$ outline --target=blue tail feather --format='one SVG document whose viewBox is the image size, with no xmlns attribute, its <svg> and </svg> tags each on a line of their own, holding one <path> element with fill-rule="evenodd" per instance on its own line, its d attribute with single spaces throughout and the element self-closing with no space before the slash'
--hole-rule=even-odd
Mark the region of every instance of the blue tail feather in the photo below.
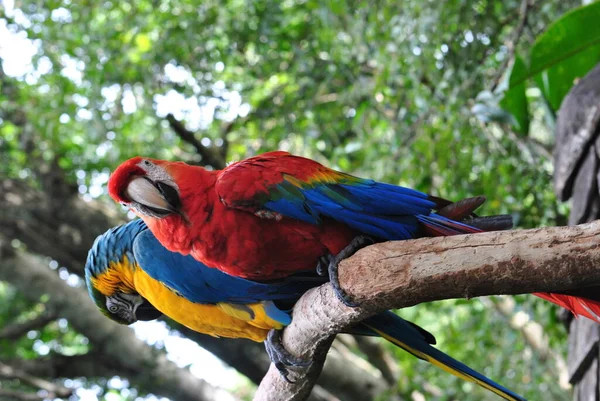
<svg viewBox="0 0 600 401">
<path fill-rule="evenodd" d="M 415 217 L 426 227 L 438 233 L 446 236 L 470 233 L 482 232 L 482 230 L 471 226 L 439 215 L 434 213 L 427 215 L 419 215 Z"/>
<path fill-rule="evenodd" d="M 365 320 L 363 324 L 384 338 L 419 358 L 427 361 L 465 380 L 473 382 L 491 391 L 507 400 L 514 401 L 526 401 L 526 399 L 495 382 L 464 364 L 456 360 L 429 344 L 425 335 L 409 323 L 392 312 L 388 311 Z"/>
</svg>

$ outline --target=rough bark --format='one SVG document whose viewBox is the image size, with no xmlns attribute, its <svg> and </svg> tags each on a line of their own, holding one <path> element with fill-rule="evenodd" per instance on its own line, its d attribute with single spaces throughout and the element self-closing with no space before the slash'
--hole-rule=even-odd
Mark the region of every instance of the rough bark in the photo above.
<svg viewBox="0 0 600 401">
<path fill-rule="evenodd" d="M 256 393 L 253 400 L 304 400 L 318 376 L 333 336 L 345 327 L 383 310 L 410 306 L 423 302 L 454 298 L 468 298 L 485 295 L 514 294 L 548 291 L 558 291 L 600 285 L 600 221 L 578 226 L 517 231 L 497 232 L 441 238 L 430 238 L 373 245 L 358 252 L 352 257 L 342 262 L 340 268 L 340 280 L 342 287 L 362 306 L 355 308 L 348 308 L 338 301 L 328 284 L 307 292 L 295 306 L 293 323 L 284 332 L 283 343 L 290 352 L 303 358 L 314 358 L 314 362 L 293 385 L 284 382 L 272 365 Z"/>
<path fill-rule="evenodd" d="M 52 309 L 61 311 L 62 316 L 68 319 L 75 329 L 87 336 L 94 347 L 95 352 L 102 354 L 112 365 L 114 373 L 129 378 L 140 391 L 163 395 L 175 400 L 190 401 L 213 400 L 217 397 L 234 400 L 234 397 L 194 376 L 187 370 L 178 368 L 173 362 L 167 360 L 165 354 L 155 349 L 136 338 L 132 330 L 114 323 L 100 314 L 93 303 L 89 302 L 88 295 L 84 289 L 70 287 L 39 258 L 20 252 L 13 252 L 5 246 L 0 248 L 0 279 L 9 281 L 32 301 L 37 301 L 42 294 L 48 295 L 47 303 Z"/>
</svg>

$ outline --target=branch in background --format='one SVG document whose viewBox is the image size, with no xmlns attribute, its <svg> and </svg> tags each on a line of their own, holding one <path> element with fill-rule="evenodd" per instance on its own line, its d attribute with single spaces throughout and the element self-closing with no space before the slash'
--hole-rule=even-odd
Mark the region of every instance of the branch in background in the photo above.
<svg viewBox="0 0 600 401">
<path fill-rule="evenodd" d="M 316 384 L 323 389 L 312 393 L 310 399 L 315 401 L 323 398 L 325 394 L 329 394 L 325 399 L 333 395 L 345 401 L 365 401 L 374 400 L 389 388 L 377 375 L 360 366 L 344 355 L 338 354 L 330 354 L 322 372 Z M 176 323 L 169 322 L 169 325 L 179 331 L 188 338 L 194 341 L 229 365 L 234 367 L 258 385 L 267 371 L 270 363 L 263 344 L 243 339 L 230 339 L 216 338 L 195 332 Z M 353 355 L 354 359 L 358 358 Z"/>
<path fill-rule="evenodd" d="M 544 333 L 543 328 L 540 324 L 530 319 L 529 315 L 523 312 L 515 312 L 516 306 L 515 299 L 508 297 L 493 298 L 485 297 L 480 299 L 486 306 L 491 307 L 499 313 L 502 317 L 508 321 L 511 326 L 521 332 L 525 341 L 539 356 L 542 361 L 550 359 L 554 361 L 558 374 L 560 388 L 568 389 L 571 387 L 569 383 L 569 376 L 566 362 L 562 356 L 552 351 L 548 344 L 548 338 Z"/>
<path fill-rule="evenodd" d="M 91 351 L 85 354 L 71 355 L 65 355 L 57 353 L 51 353 L 44 357 L 33 359 L 11 359 L 4 362 L 29 374 L 47 379 L 84 377 L 88 378 L 111 377 L 115 375 L 114 363 L 110 361 L 109 357 L 102 354 L 103 353 Z"/>
<path fill-rule="evenodd" d="M 34 387 L 37 389 L 45 390 L 48 394 L 47 398 L 64 398 L 68 397 L 72 394 L 72 390 L 63 386 L 55 384 L 43 379 L 29 374 L 19 369 L 14 368 L 11 366 L 0 362 L 0 377 L 7 379 L 17 379 Z"/>
<path fill-rule="evenodd" d="M 83 270 L 88 251 L 96 237 L 112 226 L 122 223 L 115 207 L 110 207 L 99 201 L 84 202 L 80 197 L 67 194 L 55 194 L 54 199 L 46 193 L 31 187 L 24 181 L 5 179 L 0 182 L 0 234 L 11 239 L 17 239 L 26 246 L 29 251 L 50 257 L 69 269 L 70 272 L 83 276 Z"/>
<path fill-rule="evenodd" d="M 0 388 L 0 399 L 5 400 L 29 401 L 42 401 L 48 398 L 47 397 L 38 395 L 34 393 L 23 392 Z"/>
<path fill-rule="evenodd" d="M 336 298 L 330 284 L 308 291 L 295 306 L 293 323 L 284 330 L 283 345 L 294 355 L 314 361 L 293 384 L 285 383 L 272 364 L 255 395 L 254 400 L 304 400 L 318 377 L 333 337 L 345 327 L 352 325 L 376 313 L 389 309 L 407 307 L 423 302 L 455 298 L 469 298 L 482 295 L 561 291 L 582 287 L 600 285 L 600 221 L 580 226 L 497 232 L 381 243 L 361 250 L 340 264 L 340 283 L 347 293 L 362 306 L 349 309 Z"/>
<path fill-rule="evenodd" d="M 203 164 L 211 166 L 216 169 L 222 169 L 226 167 L 226 162 L 223 156 L 217 148 L 204 146 L 195 136 L 193 132 L 187 129 L 184 124 L 175 118 L 173 114 L 169 113 L 166 118 L 174 132 L 185 142 L 191 144 L 202 158 Z"/>
<path fill-rule="evenodd" d="M 514 30 L 510 40 L 506 44 L 508 52 L 496 74 L 492 82 L 491 93 L 496 89 L 510 62 L 514 58 L 515 50 L 521 38 L 525 25 L 526 25 L 529 11 L 534 4 L 536 0 L 522 0 L 520 7 L 520 10 L 518 23 Z"/>
<path fill-rule="evenodd" d="M 376 339 L 364 336 L 355 336 L 356 343 L 360 351 L 366 355 L 368 361 L 381 372 L 384 379 L 390 386 L 395 385 L 399 376 L 399 367 L 396 361 L 382 345 L 381 342 Z"/>
<path fill-rule="evenodd" d="M 341 400 L 348 401 L 353 400 L 358 401 L 379 399 L 385 391 L 389 389 L 388 385 L 376 372 L 369 364 L 344 346 L 340 347 L 336 346 L 332 350 L 328 355 L 321 373 L 316 380 L 316 383 L 320 385 L 336 396 Z M 388 398 L 389 401 L 397 401 L 394 399 Z"/>
<path fill-rule="evenodd" d="M 16 323 L 5 326 L 0 330 L 0 339 L 12 340 L 17 339 L 32 330 L 41 329 L 49 323 L 57 318 L 57 314 L 46 309 L 46 310 L 34 318 L 21 323 Z"/>
<path fill-rule="evenodd" d="M 192 375 L 188 370 L 179 368 L 172 362 L 167 359 L 164 353 L 153 348 L 135 337 L 134 332 L 127 327 L 116 324 L 98 312 L 96 307 L 89 299 L 85 289 L 69 287 L 53 270 L 48 268 L 47 264 L 38 258 L 22 252 L 16 252 L 4 242 L 4 247 L 0 236 L 0 280 L 10 281 L 24 296 L 32 301 L 38 301 L 41 294 L 48 294 L 47 304 L 51 309 L 59 311 L 77 331 L 88 337 L 95 353 L 103 355 L 116 375 L 126 377 L 142 392 L 158 394 L 182 401 L 196 401 L 220 399 L 227 400 L 235 400 L 233 396 Z"/>
</svg>

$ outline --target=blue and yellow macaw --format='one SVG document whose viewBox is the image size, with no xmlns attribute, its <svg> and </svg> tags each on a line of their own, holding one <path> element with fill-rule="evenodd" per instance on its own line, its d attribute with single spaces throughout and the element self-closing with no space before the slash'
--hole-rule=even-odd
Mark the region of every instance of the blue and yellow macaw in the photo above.
<svg viewBox="0 0 600 401">
<path fill-rule="evenodd" d="M 281 345 L 273 334 L 291 322 L 291 308 L 304 292 L 325 282 L 327 278 L 309 275 L 291 276 L 281 280 L 268 283 L 260 283 L 228 275 L 216 269 L 207 267 L 192 257 L 171 252 L 164 248 L 147 228 L 142 220 L 137 220 L 112 229 L 97 238 L 89 253 L 85 268 L 85 276 L 90 296 L 105 316 L 123 324 L 130 324 L 138 320 L 152 320 L 163 314 L 195 331 L 219 337 L 242 338 L 265 342 L 271 360 L 278 365 L 301 365 L 299 361 L 280 359 Z M 381 336 L 412 354 L 437 366 L 465 380 L 474 382 L 508 400 L 523 401 L 521 397 L 433 347 L 435 339 L 430 333 L 388 311 L 372 317 L 345 331 L 352 334 Z"/>
<path fill-rule="evenodd" d="M 138 320 L 152 320 L 163 314 L 195 331 L 217 337 L 240 338 L 263 341 L 270 329 L 280 329 L 291 323 L 290 313 L 275 306 L 274 300 L 291 306 L 308 289 L 322 283 L 326 280 L 318 277 L 302 279 L 291 278 L 268 284 L 259 283 L 227 275 L 215 269 L 211 269 L 189 257 L 170 252 L 161 246 L 142 220 L 137 220 L 112 229 L 97 238 L 89 253 L 85 268 L 85 276 L 90 295 L 102 312 L 111 319 L 124 324 L 130 324 Z"/>
</svg>

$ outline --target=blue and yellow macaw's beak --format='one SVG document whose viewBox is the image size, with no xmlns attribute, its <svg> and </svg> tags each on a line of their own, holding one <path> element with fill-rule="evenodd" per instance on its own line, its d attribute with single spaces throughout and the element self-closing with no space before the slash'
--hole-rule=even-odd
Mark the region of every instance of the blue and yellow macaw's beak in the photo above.
<svg viewBox="0 0 600 401">
<path fill-rule="evenodd" d="M 153 305 L 140 295 L 129 285 L 125 285 L 122 280 L 136 262 L 132 252 L 133 242 L 138 234 L 144 231 L 146 227 L 140 219 L 121 226 L 115 227 L 97 238 L 89 252 L 85 267 L 85 279 L 89 294 L 92 299 L 103 314 L 112 320 L 122 324 L 131 324 L 139 320 L 147 321 L 156 319 L 163 315 Z"/>
<path fill-rule="evenodd" d="M 162 313 L 155 308 L 151 303 L 141 296 L 137 294 L 129 294 L 120 292 L 116 292 L 110 296 L 106 296 L 99 291 L 93 284 L 90 276 L 86 273 L 86 281 L 90 295 L 92 299 L 103 314 L 112 320 L 118 323 L 128 325 L 133 323 L 139 320 L 144 321 L 149 321 L 154 320 L 162 316 Z"/>
<path fill-rule="evenodd" d="M 135 294 L 116 293 L 112 296 L 106 297 L 106 308 L 113 317 L 119 319 L 127 324 L 131 324 L 139 320 L 146 321 L 154 320 L 163 315 L 144 298 L 139 295 Z"/>
</svg>

